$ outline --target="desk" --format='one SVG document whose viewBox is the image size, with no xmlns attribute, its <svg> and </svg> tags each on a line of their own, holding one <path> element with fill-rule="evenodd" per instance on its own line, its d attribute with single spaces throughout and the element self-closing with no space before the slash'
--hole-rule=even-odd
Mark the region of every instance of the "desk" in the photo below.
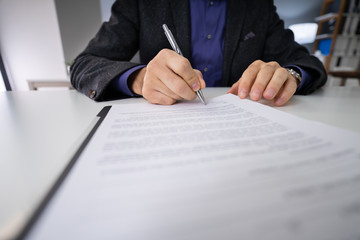
<svg viewBox="0 0 360 240">
<path fill-rule="evenodd" d="M 62 171 L 93 125 L 96 120 L 95 116 L 105 105 L 133 103 L 146 101 L 142 99 L 131 99 L 97 103 L 72 89 L 71 91 L 46 91 L 12 92 L 0 93 L 0 114 L 1 118 L 0 131 L 0 152 L 1 156 L 0 165 L 0 240 L 10 236 L 23 225 Z M 360 132 L 360 87 L 347 88 L 341 87 L 328 87 L 308 96 L 294 96 L 287 105 L 276 109 L 308 119 L 317 121 L 355 131 Z M 209 88 L 204 90 L 205 97 L 210 98 L 226 93 L 228 88 Z M 272 104 L 263 100 L 262 103 L 270 105 Z"/>
</svg>

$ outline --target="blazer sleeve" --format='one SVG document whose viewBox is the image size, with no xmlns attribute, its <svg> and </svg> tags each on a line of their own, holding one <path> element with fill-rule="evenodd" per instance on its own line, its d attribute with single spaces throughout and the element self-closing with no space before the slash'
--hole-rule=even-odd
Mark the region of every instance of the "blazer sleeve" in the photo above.
<svg viewBox="0 0 360 240">
<path fill-rule="evenodd" d="M 112 7 L 112 13 L 109 22 L 104 22 L 96 35 L 89 43 L 85 50 L 75 59 L 70 71 L 71 75 L 71 82 L 74 88 L 96 101 L 100 101 L 114 99 L 125 98 L 126 96 L 116 91 L 111 88 L 110 82 L 121 75 L 125 71 L 140 64 L 130 62 L 130 60 L 135 54 L 139 47 L 139 33 L 138 2 L 135 0 L 129 1 L 123 0 L 117 0 Z"/>
<path fill-rule="evenodd" d="M 310 54 L 307 49 L 294 41 L 294 36 L 292 31 L 288 29 L 284 29 L 284 24 L 277 14 L 273 1 L 267 1 L 270 5 L 268 9 L 270 9 L 268 22 L 270 23 L 267 27 L 267 35 L 264 47 L 264 53 L 263 57 L 264 61 L 272 61 L 276 60 L 281 66 L 290 65 L 296 65 L 308 72 L 312 79 L 307 84 L 302 86 L 296 94 L 309 94 L 325 84 L 327 79 L 327 75 L 323 65 L 318 59 Z"/>
</svg>

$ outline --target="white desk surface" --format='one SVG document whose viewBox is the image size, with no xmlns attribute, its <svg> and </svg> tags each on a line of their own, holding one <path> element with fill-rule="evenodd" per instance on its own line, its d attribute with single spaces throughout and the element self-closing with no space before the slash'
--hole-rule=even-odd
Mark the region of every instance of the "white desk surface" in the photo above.
<svg viewBox="0 0 360 240">
<path fill-rule="evenodd" d="M 95 102 L 73 90 L 65 91 L 46 91 L 12 92 L 0 93 L 0 193 L 0 239 L 6 239 L 19 229 L 27 220 L 69 161 L 95 122 L 97 113 L 106 105 L 132 103 L 146 101 L 142 99 L 130 99 L 106 102 Z M 360 132 L 360 87 L 327 87 L 307 96 L 294 96 L 287 105 L 276 109 L 308 119 L 355 131 Z M 226 93 L 228 88 L 208 88 L 203 91 L 206 98 L 210 98 Z M 263 101 L 261 102 L 271 105 L 271 103 Z"/>
</svg>

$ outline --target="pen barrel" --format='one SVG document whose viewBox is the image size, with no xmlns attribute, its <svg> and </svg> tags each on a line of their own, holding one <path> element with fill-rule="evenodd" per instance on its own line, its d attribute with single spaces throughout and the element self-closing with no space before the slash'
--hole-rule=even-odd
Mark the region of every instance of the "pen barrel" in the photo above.
<svg viewBox="0 0 360 240">
<path fill-rule="evenodd" d="M 183 56 L 183 55 L 173 35 L 169 28 L 168 28 L 166 24 L 163 24 L 162 27 L 167 38 L 173 50 L 182 56 Z"/>
</svg>

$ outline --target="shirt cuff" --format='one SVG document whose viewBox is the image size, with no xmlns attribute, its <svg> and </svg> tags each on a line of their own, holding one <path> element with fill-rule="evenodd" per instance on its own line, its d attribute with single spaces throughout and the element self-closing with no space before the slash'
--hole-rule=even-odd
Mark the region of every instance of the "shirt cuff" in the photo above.
<svg viewBox="0 0 360 240">
<path fill-rule="evenodd" d="M 308 84 L 310 81 L 311 77 L 309 73 L 301 68 L 295 65 L 287 65 L 283 67 L 286 68 L 292 68 L 298 71 L 299 72 L 300 72 L 301 77 L 301 81 L 298 87 L 297 88 L 296 92 L 298 92 L 303 86 Z"/>
<path fill-rule="evenodd" d="M 132 92 L 128 86 L 128 80 L 130 75 L 136 71 L 146 66 L 147 65 L 138 65 L 138 66 L 131 68 L 126 71 L 122 74 L 116 79 L 114 81 L 113 88 L 114 86 L 115 90 L 119 92 L 128 96 L 133 96 L 131 97 L 140 96 Z"/>
</svg>

